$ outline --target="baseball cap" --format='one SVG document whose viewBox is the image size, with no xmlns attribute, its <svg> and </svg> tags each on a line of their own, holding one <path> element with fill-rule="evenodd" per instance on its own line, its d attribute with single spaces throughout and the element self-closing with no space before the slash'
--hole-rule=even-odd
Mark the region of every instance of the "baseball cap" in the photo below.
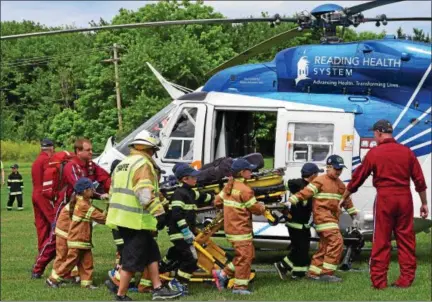
<svg viewBox="0 0 432 302">
<path fill-rule="evenodd" d="M 83 192 L 85 190 L 90 188 L 94 189 L 94 185 L 92 181 L 89 179 L 85 177 L 81 177 L 75 184 L 74 186 L 74 190 L 79 194 Z"/>
<path fill-rule="evenodd" d="M 41 147 L 50 147 L 54 146 L 53 141 L 49 139 L 46 138 L 42 140 L 41 143 Z"/>
<path fill-rule="evenodd" d="M 304 164 L 301 170 L 302 175 L 303 174 L 310 175 L 317 173 L 321 173 L 325 171 L 324 170 L 319 168 L 316 164 L 312 163 L 307 163 L 305 164 Z"/>
<path fill-rule="evenodd" d="M 326 162 L 327 164 L 333 166 L 333 168 L 338 169 L 347 168 L 344 164 L 343 158 L 337 155 L 332 155 L 328 157 Z"/>
<path fill-rule="evenodd" d="M 11 166 L 11 168 L 15 168 L 18 169 L 19 167 L 19 165 L 17 164 L 15 164 Z"/>
<path fill-rule="evenodd" d="M 183 167 L 189 167 L 189 165 L 185 163 L 177 163 L 173 166 L 172 171 L 174 174 L 175 174 L 178 168 Z"/>
<path fill-rule="evenodd" d="M 195 177 L 199 175 L 200 173 L 200 171 L 198 171 L 186 164 L 187 165 L 180 165 L 176 168 L 174 173 L 175 173 L 176 178 L 179 180 L 184 177 L 189 176 Z"/>
<path fill-rule="evenodd" d="M 372 128 L 369 129 L 369 131 L 378 131 L 382 133 L 393 133 L 393 129 L 392 125 L 388 120 L 382 119 L 381 119 L 374 124 Z"/>
<path fill-rule="evenodd" d="M 235 174 L 241 171 L 242 170 L 250 170 L 252 171 L 256 169 L 257 167 L 257 165 L 250 164 L 250 162 L 243 158 L 239 158 L 235 160 L 234 160 L 231 167 L 231 168 Z"/>
</svg>

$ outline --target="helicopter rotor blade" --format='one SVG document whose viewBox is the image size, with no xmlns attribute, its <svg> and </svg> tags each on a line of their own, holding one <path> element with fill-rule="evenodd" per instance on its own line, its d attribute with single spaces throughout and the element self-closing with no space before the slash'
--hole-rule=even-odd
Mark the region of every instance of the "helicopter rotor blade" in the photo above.
<svg viewBox="0 0 432 302">
<path fill-rule="evenodd" d="M 372 1 L 365 3 L 364 3 L 344 9 L 344 12 L 349 15 L 352 15 L 368 10 L 378 7 L 398 2 L 404 1 L 406 0 L 374 0 L 376 1 Z"/>
<path fill-rule="evenodd" d="M 241 23 L 264 22 L 273 22 L 277 21 L 286 22 L 297 22 L 297 20 L 292 18 L 279 18 L 277 14 L 273 17 L 253 18 L 242 18 L 220 19 L 209 19 L 187 20 L 160 21 L 140 23 L 126 24 L 81 28 L 68 29 L 29 33 L 5 36 L 1 36 L 0 40 L 6 40 L 30 37 L 43 36 L 61 34 L 83 32 L 97 31 L 102 30 L 125 29 L 129 28 L 152 27 L 183 25 L 208 24 L 228 24 Z"/>
<path fill-rule="evenodd" d="M 250 58 L 256 55 L 264 52 L 268 50 L 274 46 L 287 40 L 303 34 L 307 29 L 301 31 L 297 28 L 294 28 L 274 36 L 260 43 L 253 46 L 227 61 L 221 64 L 207 73 L 206 76 L 211 76 L 217 72 L 226 68 L 241 64 Z"/>
<path fill-rule="evenodd" d="M 385 18 L 386 21 L 432 21 L 432 17 L 398 17 L 396 18 Z M 370 22 L 383 21 L 383 19 L 381 18 L 364 18 L 362 22 Z"/>
</svg>

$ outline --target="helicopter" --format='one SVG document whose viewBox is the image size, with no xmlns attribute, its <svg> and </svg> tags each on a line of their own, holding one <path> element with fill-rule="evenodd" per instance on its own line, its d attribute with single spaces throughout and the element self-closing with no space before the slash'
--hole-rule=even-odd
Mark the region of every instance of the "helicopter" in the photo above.
<svg viewBox="0 0 432 302">
<path fill-rule="evenodd" d="M 355 27 L 367 22 L 373 22 L 377 25 L 400 21 L 432 21 L 430 17 L 390 18 L 383 14 L 373 18 L 364 17 L 363 12 L 370 9 L 402 1 L 381 0 L 368 2 L 346 8 L 336 4 L 323 4 L 308 12 L 300 13 L 291 18 L 280 17 L 277 13 L 274 17 L 163 21 L 72 29 L 3 36 L 0 40 L 6 40 L 67 33 L 131 28 L 199 24 L 215 24 L 261 22 L 269 22 L 272 27 L 284 22 L 294 22 L 298 27 L 274 36 L 246 50 L 208 72 L 209 80 L 200 88 L 192 90 L 167 81 L 156 69 L 148 65 L 173 99 L 170 104 L 140 126 L 118 143 L 112 138 L 108 139 L 105 149 L 95 161 L 109 172 L 112 162 L 128 155 L 128 144 L 136 134 L 145 129 L 160 137 L 163 145 L 155 162 L 165 171 L 164 178 L 168 177 L 176 163 L 185 162 L 198 168 L 223 156 L 242 156 L 256 151 L 247 134 L 256 131 L 252 116 L 257 113 L 273 116 L 276 120 L 274 132 L 273 168 L 286 167 L 285 180 L 299 176 L 302 165 L 306 162 L 313 162 L 324 168 L 327 155 L 338 154 L 343 158 L 347 167 L 340 177 L 347 183 L 369 150 L 376 146 L 370 127 L 375 121 L 383 118 L 393 121 L 395 139 L 413 150 L 421 164 L 427 183 L 431 184 L 431 152 L 432 48 L 431 44 L 398 39 L 388 35 L 384 39 L 346 43 L 337 34 L 337 28 Z M 371 176 L 353 197 L 354 205 L 361 210 L 359 228 L 364 239 L 368 241 L 372 240 L 374 224 L 373 206 L 376 193 Z M 288 245 L 289 235 L 282 224 L 270 227 L 264 219 L 253 217 L 255 247 L 280 247 Z M 252 57 L 268 50 L 279 43 L 302 35 L 309 31 L 318 31 L 321 35 L 320 44 L 297 46 L 280 51 L 271 62 L 240 65 Z M 428 231 L 432 225 L 431 213 L 427 219 L 419 218 L 420 198 L 414 194 L 414 227 L 416 232 Z M 340 221 L 341 230 L 353 226 L 349 214 L 343 214 Z M 427 205 L 431 206 L 431 193 L 429 189 Z"/>
</svg>

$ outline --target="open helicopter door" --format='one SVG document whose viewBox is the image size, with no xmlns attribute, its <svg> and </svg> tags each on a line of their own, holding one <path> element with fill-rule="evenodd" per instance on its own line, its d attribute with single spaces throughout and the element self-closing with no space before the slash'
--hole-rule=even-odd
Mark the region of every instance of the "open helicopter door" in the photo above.
<svg viewBox="0 0 432 302">
<path fill-rule="evenodd" d="M 336 154 L 342 157 L 347 168 L 343 170 L 341 177 L 343 181 L 351 179 L 352 160 L 354 135 L 354 114 L 341 111 L 304 111 L 288 110 L 284 108 L 278 110 L 278 115 L 276 131 L 276 138 L 275 167 L 286 167 L 286 178 L 297 178 L 301 177 L 301 169 L 304 163 L 309 162 L 316 163 L 320 168 L 325 168 L 326 164 L 326 158 L 332 154 Z"/>
<path fill-rule="evenodd" d="M 162 169 L 166 172 L 163 176 L 172 175 L 172 167 L 177 163 L 182 162 L 194 165 L 198 163 L 197 168 L 200 168 L 200 164 L 202 160 L 206 109 L 206 105 L 197 103 L 182 103 L 176 110 L 166 127 L 161 132 L 162 147 L 159 153 L 160 156 L 159 163 Z"/>
</svg>

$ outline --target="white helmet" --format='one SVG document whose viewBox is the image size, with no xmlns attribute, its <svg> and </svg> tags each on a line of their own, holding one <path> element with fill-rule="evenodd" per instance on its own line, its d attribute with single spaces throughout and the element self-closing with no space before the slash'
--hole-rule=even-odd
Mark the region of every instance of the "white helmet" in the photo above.
<svg viewBox="0 0 432 302">
<path fill-rule="evenodd" d="M 155 149 L 155 150 L 159 150 L 161 146 L 161 142 L 159 138 L 148 131 L 147 130 L 143 130 L 137 134 L 132 141 L 128 143 L 128 146 L 137 145 L 139 145 L 148 146 Z"/>
</svg>

